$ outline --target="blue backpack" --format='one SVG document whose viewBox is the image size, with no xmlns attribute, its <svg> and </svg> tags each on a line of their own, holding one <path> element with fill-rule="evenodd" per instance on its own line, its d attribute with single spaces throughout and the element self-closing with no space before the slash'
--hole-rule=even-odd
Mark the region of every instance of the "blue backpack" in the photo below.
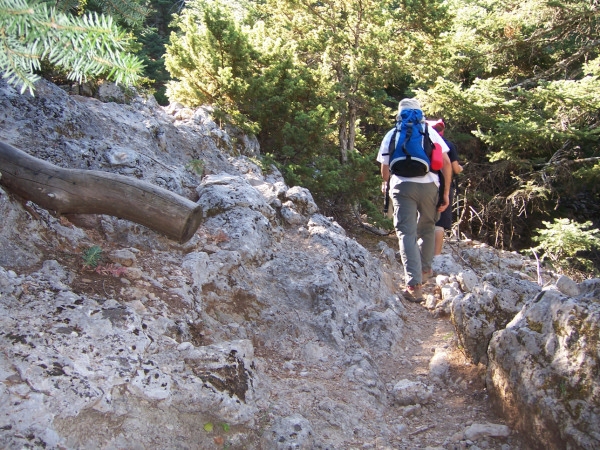
<svg viewBox="0 0 600 450">
<path fill-rule="evenodd" d="M 426 175 L 431 169 L 431 153 L 433 148 L 433 144 L 429 136 L 427 123 L 423 119 L 423 112 L 419 109 L 410 109 L 401 111 L 400 116 L 390 142 L 388 152 L 382 155 L 389 155 L 389 165 L 391 173 L 403 177 L 418 177 Z M 396 136 L 399 130 L 400 134 L 396 144 Z"/>
</svg>

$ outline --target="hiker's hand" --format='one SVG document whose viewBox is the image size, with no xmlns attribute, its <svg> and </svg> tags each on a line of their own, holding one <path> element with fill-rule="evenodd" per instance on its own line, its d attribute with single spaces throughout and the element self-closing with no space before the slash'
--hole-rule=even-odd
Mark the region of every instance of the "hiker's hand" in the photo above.
<svg viewBox="0 0 600 450">
<path fill-rule="evenodd" d="M 382 182 L 381 188 L 381 192 L 385 195 L 387 191 L 387 188 L 388 184 L 385 180 L 384 182 Z"/>
<path fill-rule="evenodd" d="M 443 202 L 438 206 L 437 211 L 441 213 L 442 212 L 449 206 L 449 195 L 447 194 L 446 193 L 443 197 Z"/>
</svg>

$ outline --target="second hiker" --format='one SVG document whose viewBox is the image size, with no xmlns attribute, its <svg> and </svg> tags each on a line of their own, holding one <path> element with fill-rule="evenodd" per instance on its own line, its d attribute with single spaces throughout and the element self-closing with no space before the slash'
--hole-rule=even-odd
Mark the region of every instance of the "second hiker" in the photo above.
<svg viewBox="0 0 600 450">
<path fill-rule="evenodd" d="M 385 135 L 380 147 L 377 160 L 381 165 L 381 174 L 384 180 L 382 190 L 390 193 L 394 209 L 394 225 L 399 243 L 399 249 L 405 275 L 405 289 L 402 294 L 407 300 L 418 303 L 424 301 L 421 286 L 432 274 L 431 266 L 434 254 L 435 234 L 435 224 L 440 214 L 449 204 L 449 193 L 452 170 L 448 154 L 449 148 L 436 131 L 427 126 L 419 103 L 416 99 L 406 98 L 400 101 L 396 126 Z M 443 153 L 442 173 L 445 187 L 443 197 L 438 203 L 440 178 L 438 171 L 432 171 L 430 166 L 431 150 L 434 145 L 438 145 Z M 417 242 L 421 238 L 421 245 Z"/>
<path fill-rule="evenodd" d="M 436 223 L 435 230 L 435 248 L 434 255 L 440 255 L 443 247 L 445 231 L 452 229 L 452 208 L 454 196 L 456 192 L 455 177 L 453 177 L 449 194 L 449 205 L 440 215 L 439 219 Z M 445 141 L 449 148 L 448 154 L 451 164 L 453 175 L 458 175 L 463 171 L 463 167 L 459 162 L 458 154 L 456 145 L 444 137 L 445 124 L 442 118 L 436 121 L 428 121 L 428 123 Z"/>
</svg>

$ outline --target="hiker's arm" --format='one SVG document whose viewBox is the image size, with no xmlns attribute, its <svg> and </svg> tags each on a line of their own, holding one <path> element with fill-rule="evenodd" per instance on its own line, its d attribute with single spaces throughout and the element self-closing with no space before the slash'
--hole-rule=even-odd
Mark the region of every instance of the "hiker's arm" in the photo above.
<svg viewBox="0 0 600 450">
<path fill-rule="evenodd" d="M 461 166 L 458 161 L 452 161 L 452 172 L 456 175 L 460 174 L 463 170 L 462 164 Z"/>
<path fill-rule="evenodd" d="M 444 178 L 444 190 L 443 201 L 437 209 L 440 212 L 444 211 L 449 205 L 449 195 L 452 178 L 452 165 L 449 158 L 447 153 L 443 153 L 443 164 L 442 171 Z"/>
<path fill-rule="evenodd" d="M 386 193 L 387 185 L 389 182 L 390 175 L 389 166 L 385 164 L 381 164 L 381 173 L 383 180 L 381 189 L 384 194 Z"/>
</svg>

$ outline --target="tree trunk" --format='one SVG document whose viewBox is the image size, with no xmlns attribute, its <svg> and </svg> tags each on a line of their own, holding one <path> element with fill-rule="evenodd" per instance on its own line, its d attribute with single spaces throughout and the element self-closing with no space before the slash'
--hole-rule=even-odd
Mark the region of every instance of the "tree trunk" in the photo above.
<svg viewBox="0 0 600 450">
<path fill-rule="evenodd" d="M 202 211 L 200 205 L 170 191 L 140 180 L 116 174 L 98 171 L 61 168 L 27 154 L 5 143 L 0 142 L 0 183 L 10 191 L 47 209 L 55 211 L 57 215 L 66 214 L 105 214 L 128 220 L 145 226 L 181 243 L 188 241 L 195 233 L 202 219 Z"/>
<path fill-rule="evenodd" d="M 347 111 L 341 114 L 338 123 L 338 131 L 341 155 L 341 162 L 344 166 L 348 161 L 348 153 L 354 150 L 356 135 L 356 120 L 357 110 L 356 105 L 348 103 L 347 106 L 348 107 Z"/>
<path fill-rule="evenodd" d="M 348 145 L 347 147 L 349 152 L 354 151 L 356 136 L 356 123 L 357 107 L 353 103 L 349 105 L 348 124 Z"/>
<path fill-rule="evenodd" d="M 340 149 L 341 154 L 340 156 L 340 160 L 343 166 L 347 163 L 348 141 L 347 126 L 345 118 L 345 115 L 338 120 L 338 130 Z"/>
</svg>

